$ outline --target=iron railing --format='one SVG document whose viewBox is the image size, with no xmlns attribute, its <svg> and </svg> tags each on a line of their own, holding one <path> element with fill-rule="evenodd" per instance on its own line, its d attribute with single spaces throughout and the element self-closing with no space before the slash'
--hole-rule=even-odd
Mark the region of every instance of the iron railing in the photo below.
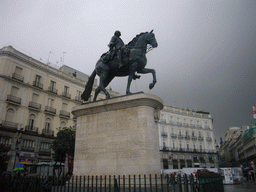
<svg viewBox="0 0 256 192">
<path fill-rule="evenodd" d="M 57 94 L 57 91 L 59 91 L 55 88 L 51 86 L 49 88 L 48 86 L 48 91 L 53 93 L 56 94 Z"/>
<path fill-rule="evenodd" d="M 31 101 L 29 103 L 29 107 L 31 107 L 38 110 L 41 110 L 41 104 Z"/>
<path fill-rule="evenodd" d="M 52 107 L 48 106 L 45 106 L 45 112 L 50 112 L 48 113 L 56 114 L 56 109 Z"/>
<path fill-rule="evenodd" d="M 23 82 L 24 78 L 24 77 L 16 73 L 13 73 L 12 76 L 12 78 Z"/>
<path fill-rule="evenodd" d="M 21 104 L 21 98 L 17 97 L 13 95 L 9 94 L 8 96 L 7 94 L 7 100 L 5 101 L 9 101 L 14 103 Z"/>
<path fill-rule="evenodd" d="M 171 175 L 132 175 L 124 176 L 126 175 L 110 176 L 103 175 L 95 176 L 65 176 L 36 177 L 18 176 L 6 178 L 0 178 L 1 189 L 4 191 L 35 191 L 40 192 L 45 191 L 64 192 L 68 191 L 85 192 L 134 192 L 136 191 L 141 192 L 164 192 L 162 191 L 170 192 L 174 191 L 175 192 L 203 192 L 207 191 L 218 192 L 224 192 L 224 188 L 221 176 L 194 177 L 192 174 L 187 176 L 186 173 L 184 176 L 176 175 Z"/>
<path fill-rule="evenodd" d="M 60 110 L 60 116 L 64 116 L 65 117 L 70 118 L 70 112 L 64 111 L 65 110 Z"/>
<path fill-rule="evenodd" d="M 33 81 L 33 86 L 37 87 L 41 89 L 43 89 L 43 84 L 38 82 L 39 81 Z"/>
</svg>

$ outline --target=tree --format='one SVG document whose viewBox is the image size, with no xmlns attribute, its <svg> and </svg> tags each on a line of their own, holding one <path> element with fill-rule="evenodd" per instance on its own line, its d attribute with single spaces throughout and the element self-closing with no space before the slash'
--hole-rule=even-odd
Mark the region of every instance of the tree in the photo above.
<svg viewBox="0 0 256 192">
<path fill-rule="evenodd" d="M 6 161 L 10 158 L 9 157 L 7 154 L 10 149 L 10 148 L 3 144 L 0 144 L 0 170 L 4 170 L 6 165 Z"/>
<path fill-rule="evenodd" d="M 66 155 L 74 157 L 75 143 L 75 128 L 71 127 L 65 127 L 61 128 L 58 128 L 59 132 L 57 134 L 57 138 L 53 140 L 52 144 L 50 146 L 54 151 L 55 152 L 55 156 L 54 160 L 57 162 L 65 162 L 65 159 Z"/>
</svg>

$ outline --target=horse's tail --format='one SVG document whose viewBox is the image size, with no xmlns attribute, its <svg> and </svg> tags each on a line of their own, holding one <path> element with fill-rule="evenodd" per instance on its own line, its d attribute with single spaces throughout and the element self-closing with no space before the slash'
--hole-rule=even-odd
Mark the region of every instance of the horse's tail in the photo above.
<svg viewBox="0 0 256 192">
<path fill-rule="evenodd" d="M 96 70 L 94 70 L 88 80 L 87 85 L 86 83 L 85 89 L 81 96 L 81 99 L 84 101 L 88 101 L 88 100 L 90 97 L 92 90 L 94 81 L 96 74 Z"/>
</svg>

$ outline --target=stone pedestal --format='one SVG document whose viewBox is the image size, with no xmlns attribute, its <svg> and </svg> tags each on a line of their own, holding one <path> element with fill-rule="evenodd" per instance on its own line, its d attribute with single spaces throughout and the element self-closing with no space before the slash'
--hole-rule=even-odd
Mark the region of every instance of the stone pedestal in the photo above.
<svg viewBox="0 0 256 192">
<path fill-rule="evenodd" d="M 74 107 L 72 113 L 77 117 L 76 138 L 74 165 L 74 175 L 123 175 L 154 174 L 160 174 L 161 170 L 159 145 L 158 136 L 158 128 L 156 123 L 159 118 L 159 112 L 163 107 L 162 100 L 154 95 L 148 94 L 140 93 L 127 96 L 123 96 L 106 100 L 89 103 L 80 106 Z"/>
</svg>

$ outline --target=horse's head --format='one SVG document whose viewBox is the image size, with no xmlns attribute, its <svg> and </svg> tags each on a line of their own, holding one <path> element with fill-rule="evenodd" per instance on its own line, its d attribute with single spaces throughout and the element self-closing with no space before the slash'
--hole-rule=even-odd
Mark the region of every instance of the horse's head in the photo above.
<svg viewBox="0 0 256 192">
<path fill-rule="evenodd" d="M 153 32 L 153 30 L 149 33 L 147 33 L 147 39 L 146 37 L 147 43 L 148 44 L 149 44 L 154 48 L 158 46 L 158 44 L 155 38 L 155 36 Z"/>
</svg>

